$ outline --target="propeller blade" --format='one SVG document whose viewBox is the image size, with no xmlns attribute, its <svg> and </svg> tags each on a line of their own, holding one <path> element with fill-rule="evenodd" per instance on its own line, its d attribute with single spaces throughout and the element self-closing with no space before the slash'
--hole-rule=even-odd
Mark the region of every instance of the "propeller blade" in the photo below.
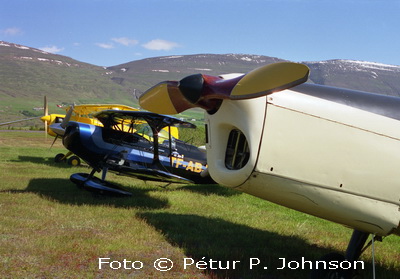
<svg viewBox="0 0 400 279">
<path fill-rule="evenodd" d="M 22 122 L 31 120 L 41 118 L 39 117 L 31 117 L 33 118 L 29 118 L 18 120 L 8 122 L 0 123 L 0 126 L 8 125 L 10 124 Z"/>
<path fill-rule="evenodd" d="M 178 86 L 180 84 L 176 81 L 166 81 L 158 84 L 149 89 L 145 93 L 140 96 L 139 101 L 141 107 L 149 111 L 153 111 L 162 114 L 176 114 L 190 108 L 196 107 L 187 100 L 182 94 Z"/>
<path fill-rule="evenodd" d="M 67 113 L 60 126 L 61 126 L 61 128 L 65 129 L 68 123 L 69 122 L 72 115 L 74 109 L 74 105 L 71 105 L 70 108 Z"/>
<path fill-rule="evenodd" d="M 44 118 L 43 116 L 44 123 L 45 139 L 47 140 L 48 129 L 49 121 L 47 119 L 49 118 L 46 116 L 50 115 L 48 113 L 48 107 L 47 96 L 44 96 Z"/>
<path fill-rule="evenodd" d="M 199 74 L 186 77 L 179 81 L 172 81 L 162 82 L 145 92 L 139 99 L 140 105 L 145 109 L 154 112 L 164 114 L 176 114 L 190 108 L 199 107 L 209 111 L 214 111 L 219 108 L 222 100 L 226 99 L 237 100 L 255 98 L 263 96 L 298 85 L 307 81 L 309 73 L 309 68 L 302 64 L 287 62 L 281 62 L 267 65 L 256 69 L 244 75 L 237 75 L 233 78 L 227 79 L 220 77 Z"/>
<path fill-rule="evenodd" d="M 48 107 L 47 96 L 44 96 L 44 116 L 47 116 L 49 114 L 48 111 Z"/>
<path fill-rule="evenodd" d="M 267 95 L 275 92 L 284 90 L 303 83 L 307 81 L 309 73 L 309 68 L 303 64 L 288 62 L 281 62 L 267 65 L 256 69 L 248 73 L 240 79 L 233 89 L 230 95 L 230 99 L 235 100 L 254 98 Z"/>
<path fill-rule="evenodd" d="M 38 116 L 40 117 L 34 117 L 22 119 L 8 122 L 0 123 L 0 126 L 8 125 L 21 122 L 27 121 L 35 119 L 42 119 L 42 117 Z M 46 102 L 46 96 L 45 98 L 45 104 Z"/>
<path fill-rule="evenodd" d="M 50 148 L 51 149 L 57 140 L 59 136 L 60 135 L 56 135 L 54 140 L 51 145 Z"/>
</svg>

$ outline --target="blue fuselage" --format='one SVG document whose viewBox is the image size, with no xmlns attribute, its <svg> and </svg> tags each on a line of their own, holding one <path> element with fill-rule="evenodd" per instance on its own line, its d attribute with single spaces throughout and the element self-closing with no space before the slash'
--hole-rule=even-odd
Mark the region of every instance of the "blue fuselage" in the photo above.
<svg viewBox="0 0 400 279">
<path fill-rule="evenodd" d="M 179 140 L 174 139 L 173 151 L 168 140 L 158 144 L 158 153 L 156 157 L 154 154 L 154 144 L 149 140 L 138 134 L 118 131 L 84 123 L 74 122 L 69 122 L 63 139 L 63 143 L 66 148 L 74 153 L 95 169 L 100 170 L 106 167 L 111 170 L 119 171 L 122 166 L 131 169 L 137 169 L 158 168 L 194 181 L 203 179 L 199 174 L 207 169 L 206 158 L 206 154 L 194 146 L 185 143 Z"/>
</svg>

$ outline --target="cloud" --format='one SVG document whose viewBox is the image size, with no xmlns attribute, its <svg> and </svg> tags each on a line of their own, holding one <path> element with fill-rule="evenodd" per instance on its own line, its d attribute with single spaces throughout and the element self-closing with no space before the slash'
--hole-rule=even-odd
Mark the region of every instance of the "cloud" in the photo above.
<svg viewBox="0 0 400 279">
<path fill-rule="evenodd" d="M 54 46 L 47 46 L 40 48 L 40 50 L 51 53 L 58 53 L 64 50 L 64 48 L 60 48 L 56 46 L 52 45 Z"/>
<path fill-rule="evenodd" d="M 116 43 L 126 46 L 132 46 L 138 44 L 138 41 L 133 39 L 130 39 L 126 37 L 121 37 L 119 38 L 112 38 L 111 40 Z M 111 43 L 98 43 L 94 44 L 101 48 L 107 49 L 111 49 L 115 48 L 114 43 L 110 42 Z"/>
<path fill-rule="evenodd" d="M 141 45 L 145 48 L 151 50 L 163 50 L 168 51 L 180 46 L 180 45 L 174 42 L 172 42 L 160 39 L 154 39 L 145 44 Z"/>
<path fill-rule="evenodd" d="M 14 27 L 10 28 L 9 28 L 1 30 L 1 33 L 5 35 L 12 36 L 14 36 L 22 34 L 23 32 L 20 28 Z"/>
<path fill-rule="evenodd" d="M 96 43 L 97 46 L 101 48 L 107 49 L 111 49 L 115 47 L 114 46 L 112 43 Z"/>
<path fill-rule="evenodd" d="M 130 39 L 126 37 L 122 37 L 118 38 L 112 38 L 111 40 L 117 43 L 121 44 L 125 46 L 133 46 L 138 44 L 138 41 L 133 39 Z"/>
</svg>

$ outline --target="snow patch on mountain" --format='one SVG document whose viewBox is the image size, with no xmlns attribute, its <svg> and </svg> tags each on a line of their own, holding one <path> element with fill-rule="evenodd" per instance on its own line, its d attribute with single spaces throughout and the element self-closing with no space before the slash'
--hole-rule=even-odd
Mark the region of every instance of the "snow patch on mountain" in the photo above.
<svg viewBox="0 0 400 279">
<path fill-rule="evenodd" d="M 161 60 L 166 59 L 172 59 L 181 58 L 184 56 L 175 55 L 177 56 L 172 56 L 160 57 Z"/>
<path fill-rule="evenodd" d="M 154 72 L 159 72 L 168 73 L 171 71 L 167 70 L 151 70 Z"/>
<path fill-rule="evenodd" d="M 320 64 L 334 65 L 344 70 L 349 69 L 361 71 L 370 71 L 371 69 L 389 71 L 400 72 L 400 66 L 373 62 L 364 61 L 352 60 L 341 60 L 340 59 L 336 60 L 319 61 L 311 62 L 307 62 L 305 63 Z"/>
<path fill-rule="evenodd" d="M 61 65 L 66 65 L 67 67 L 76 66 L 74 67 L 79 67 L 79 64 L 73 64 L 65 62 L 64 62 L 60 60 L 51 59 L 38 57 L 38 58 L 24 56 L 20 56 L 20 57 L 15 56 L 14 59 L 23 60 L 31 60 L 31 61 L 35 60 L 41 62 L 56 63 L 54 64 Z"/>
</svg>

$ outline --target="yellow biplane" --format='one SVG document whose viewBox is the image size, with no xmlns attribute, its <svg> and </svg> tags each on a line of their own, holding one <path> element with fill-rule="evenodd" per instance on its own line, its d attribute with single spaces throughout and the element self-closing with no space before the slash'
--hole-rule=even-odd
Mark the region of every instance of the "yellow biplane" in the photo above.
<svg viewBox="0 0 400 279">
<path fill-rule="evenodd" d="M 28 118 L 4 123 L 0 123 L 0 126 L 10 125 L 21 122 L 35 119 L 39 119 L 44 122 L 44 129 L 47 135 L 55 137 L 52 146 L 58 138 L 62 138 L 65 132 L 65 128 L 69 121 L 79 122 L 102 127 L 103 125 L 98 119 L 93 116 L 95 114 L 105 110 L 137 111 L 138 109 L 129 106 L 118 104 L 86 104 L 66 106 L 62 108 L 67 112 L 64 114 L 54 114 L 56 113 L 49 114 L 47 98 L 44 96 L 44 116 Z M 69 165 L 76 166 L 80 165 L 81 161 L 80 158 L 69 151 L 67 154 L 60 153 L 56 155 L 54 159 L 57 163 L 66 161 Z M 177 127 L 171 127 L 170 132 L 172 137 L 179 138 Z M 129 127 L 124 125 L 118 125 L 123 129 L 128 131 Z M 161 131 L 164 133 L 168 133 L 168 131 Z"/>
<path fill-rule="evenodd" d="M 53 144 L 58 138 L 63 136 L 65 132 L 65 128 L 69 121 L 85 123 L 97 126 L 102 126 L 102 123 L 93 117 L 94 114 L 104 110 L 108 110 L 112 109 L 121 110 L 137 111 L 138 109 L 124 105 L 116 104 L 94 104 L 72 105 L 69 107 L 65 107 L 66 111 L 66 115 L 58 114 L 48 114 L 48 107 L 46 103 L 45 108 L 45 115 L 40 118 L 45 124 L 45 131 L 50 135 L 55 137 Z M 67 161 L 68 164 L 74 166 L 80 165 L 80 160 L 78 156 L 73 155 L 72 151 L 66 154 L 60 153 L 56 155 L 54 159 L 56 163 Z"/>
</svg>

